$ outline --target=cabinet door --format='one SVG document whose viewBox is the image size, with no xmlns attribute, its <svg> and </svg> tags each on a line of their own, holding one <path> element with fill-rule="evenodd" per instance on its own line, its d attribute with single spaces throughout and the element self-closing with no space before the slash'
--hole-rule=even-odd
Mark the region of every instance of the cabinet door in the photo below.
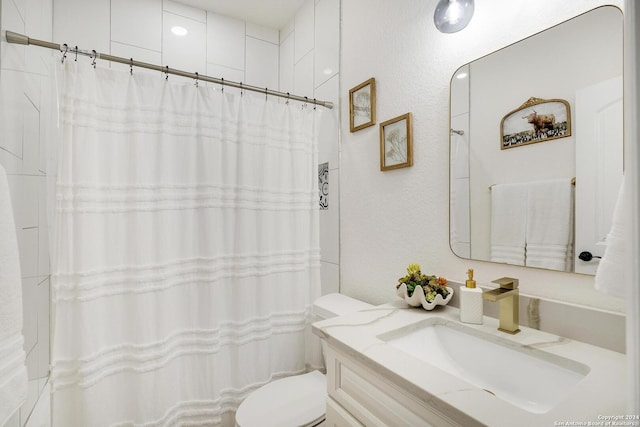
<svg viewBox="0 0 640 427">
<path fill-rule="evenodd" d="M 326 416 L 325 427 L 362 427 L 364 426 L 353 417 L 343 408 L 331 398 L 327 397 Z"/>
</svg>

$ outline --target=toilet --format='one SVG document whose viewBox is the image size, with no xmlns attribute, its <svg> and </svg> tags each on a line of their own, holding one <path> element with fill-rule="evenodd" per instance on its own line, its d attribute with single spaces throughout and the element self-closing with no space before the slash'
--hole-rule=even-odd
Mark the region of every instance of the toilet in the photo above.
<svg viewBox="0 0 640 427">
<path fill-rule="evenodd" d="M 316 370 L 308 373 L 289 377 L 270 382 L 251 393 L 240 405 L 236 413 L 236 426 L 241 427 L 252 427 L 256 426 L 265 427 L 302 427 L 323 426 L 326 412 L 326 394 L 327 390 L 325 375 Z M 371 305 L 337 293 L 322 296 L 313 303 L 313 313 L 321 320 L 343 315 L 373 307 Z"/>
</svg>

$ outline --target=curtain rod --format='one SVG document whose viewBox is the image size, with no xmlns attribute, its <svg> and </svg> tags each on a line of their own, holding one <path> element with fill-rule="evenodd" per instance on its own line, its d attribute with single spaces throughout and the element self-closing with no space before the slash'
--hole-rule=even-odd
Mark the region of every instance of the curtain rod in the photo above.
<svg viewBox="0 0 640 427">
<path fill-rule="evenodd" d="M 127 65 L 159 71 L 166 74 L 171 74 L 194 79 L 197 81 L 204 81 L 237 88 L 264 94 L 318 105 L 331 109 L 333 108 L 333 103 L 328 101 L 321 101 L 300 96 L 245 84 L 212 77 L 197 73 L 192 73 L 153 64 L 137 61 L 130 59 L 92 51 L 82 50 L 76 47 L 72 49 L 65 45 L 34 39 L 21 34 L 10 31 L 5 31 L 6 39 L 8 43 L 27 45 L 34 45 L 51 49 L 59 50 L 65 54 L 69 53 L 77 55 L 89 56 L 91 58 L 120 63 Z"/>
</svg>

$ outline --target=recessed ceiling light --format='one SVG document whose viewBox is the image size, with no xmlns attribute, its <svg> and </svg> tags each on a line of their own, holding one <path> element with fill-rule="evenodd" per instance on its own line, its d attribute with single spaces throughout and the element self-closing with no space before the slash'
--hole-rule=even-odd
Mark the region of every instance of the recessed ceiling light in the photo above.
<svg viewBox="0 0 640 427">
<path fill-rule="evenodd" d="M 185 36 L 187 33 L 187 29 L 183 27 L 179 26 L 174 26 L 171 28 L 171 32 L 175 35 L 180 36 Z"/>
</svg>

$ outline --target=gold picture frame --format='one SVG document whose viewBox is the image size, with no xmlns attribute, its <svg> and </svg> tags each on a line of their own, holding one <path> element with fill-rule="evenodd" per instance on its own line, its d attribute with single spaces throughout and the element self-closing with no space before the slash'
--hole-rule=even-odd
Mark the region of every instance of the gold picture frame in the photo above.
<svg viewBox="0 0 640 427">
<path fill-rule="evenodd" d="M 412 142 L 412 113 L 407 113 L 386 121 L 380 124 L 380 169 L 383 171 L 413 166 Z"/>
<path fill-rule="evenodd" d="M 502 150 L 571 136 L 571 115 L 569 102 L 562 99 L 543 99 L 532 97 L 519 107 L 509 113 L 502 119 L 500 127 L 500 146 Z"/>
<path fill-rule="evenodd" d="M 376 97 L 375 78 L 371 78 L 366 81 L 353 88 L 349 92 L 350 120 L 350 132 L 354 132 L 370 126 L 374 126 L 376 119 Z"/>
</svg>

